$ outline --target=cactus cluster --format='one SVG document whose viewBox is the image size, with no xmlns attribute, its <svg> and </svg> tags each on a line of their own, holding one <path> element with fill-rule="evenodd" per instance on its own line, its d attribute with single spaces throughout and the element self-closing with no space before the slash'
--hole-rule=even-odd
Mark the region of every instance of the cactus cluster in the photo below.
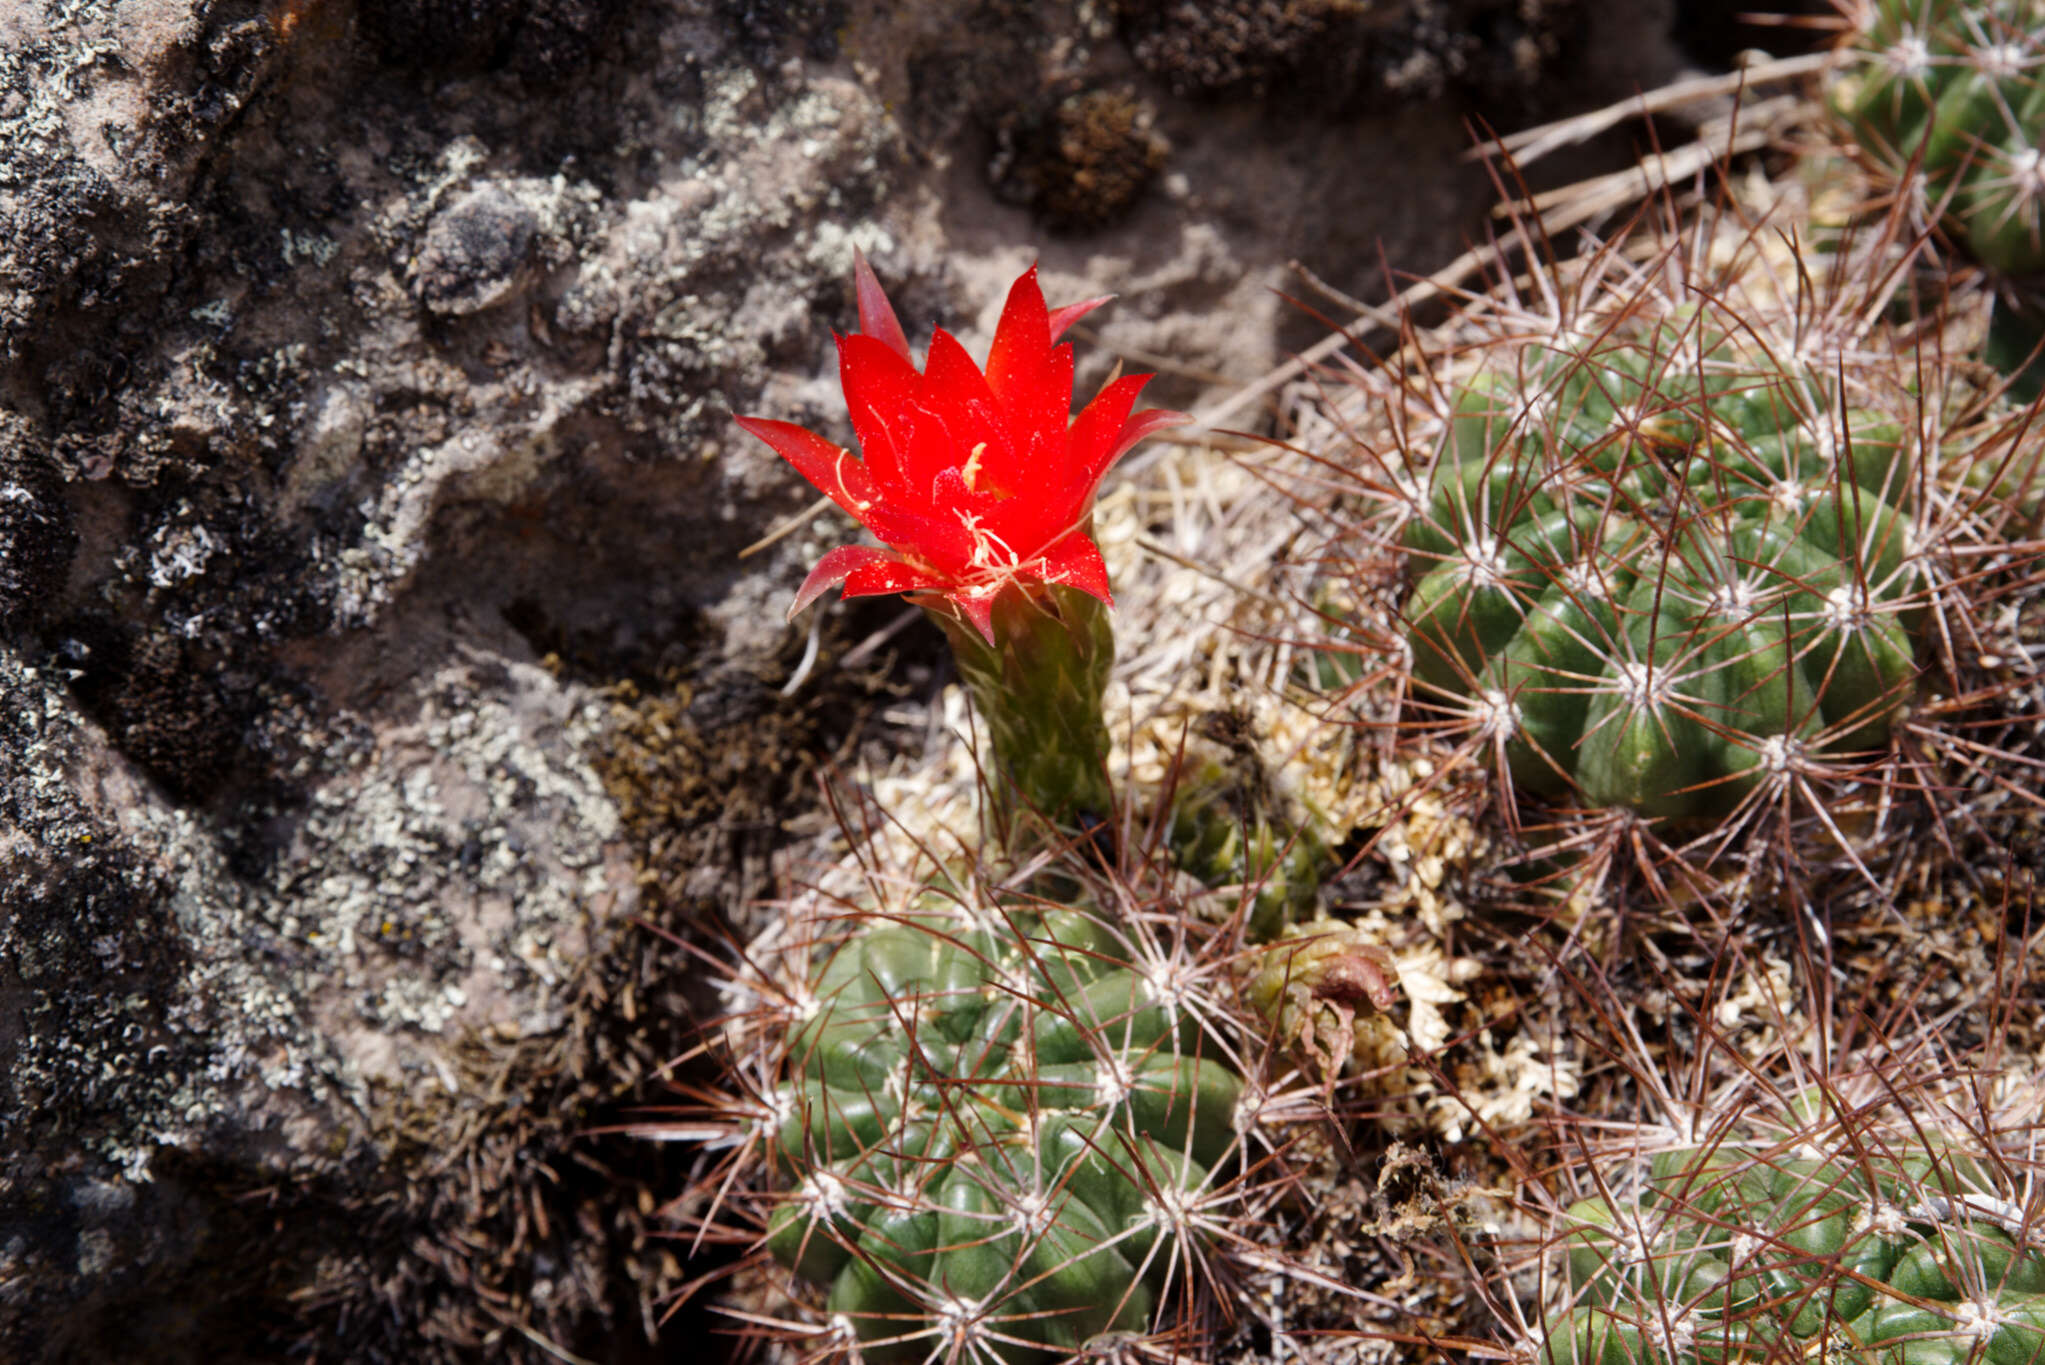
<svg viewBox="0 0 2045 1365">
<path fill-rule="evenodd" d="M 1132 954 L 1127 940 L 1085 911 L 1036 905 L 974 911 L 927 891 L 912 912 L 869 923 L 825 952 L 802 1006 L 808 1020 L 787 1039 L 789 1082 L 777 1093 L 773 1158 L 792 1183 L 769 1216 L 767 1246 L 779 1261 L 826 1289 L 827 1309 L 872 1360 L 943 1358 L 1028 1360 L 1066 1355 L 1103 1332 L 1146 1332 L 1200 1250 L 1197 1210 L 1216 1194 L 1215 1168 L 1234 1159 L 1242 1078 L 1201 1020 L 1208 1015 L 1181 974 Z"/>
<path fill-rule="evenodd" d="M 1876 0 L 1859 8 L 1865 20 L 1849 37 L 1850 63 L 1831 89 L 1830 101 L 1877 174 L 1900 185 L 1926 220 L 1942 216 L 1977 260 L 2006 274 L 2028 274 L 2045 269 L 2045 57 L 2045 12 L 2026 0 Z"/>
<path fill-rule="evenodd" d="M 1813 1152 L 1806 1144 L 1683 1146 L 1659 1153 L 1638 1196 L 1599 1195 L 1571 1206 L 1564 1218 L 1568 1300 L 1544 1322 L 1544 1365 L 1694 1365 L 1741 1360 L 1826 1359 L 1884 1365 L 2033 1365 L 2045 1357 L 2045 1240 L 2006 1195 L 1975 1141 L 1906 1130 L 1899 1142 Z"/>
<path fill-rule="evenodd" d="M 1810 755 L 1879 749 L 1917 674 L 1910 618 L 1917 583 L 1906 504 L 1915 487 L 1906 430 L 1825 368 L 1753 345 L 1739 319 L 1711 305 L 1684 305 L 1657 319 L 1620 318 L 1585 337 L 1497 348 L 1455 394 L 1444 441 L 1402 536 L 1416 580 L 1404 611 L 1416 678 L 1426 696 L 1468 707 L 1503 750 L 1519 789 L 1662 817 L 1720 814 L 1735 807 L 1762 777 Z"/>
</svg>

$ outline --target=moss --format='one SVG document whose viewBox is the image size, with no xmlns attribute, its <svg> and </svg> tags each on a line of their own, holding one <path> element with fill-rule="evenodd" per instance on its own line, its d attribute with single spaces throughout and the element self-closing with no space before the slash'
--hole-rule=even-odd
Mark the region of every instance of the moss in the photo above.
<svg viewBox="0 0 2045 1365">
<path fill-rule="evenodd" d="M 1125 89 L 1094 89 L 1018 107 L 1007 114 L 996 128 L 999 150 L 989 170 L 997 195 L 1031 208 L 1050 229 L 1064 231 L 1086 231 L 1106 227 L 1128 215 L 1166 162 L 1170 146 L 1154 131 L 1155 109 Z"/>
</svg>

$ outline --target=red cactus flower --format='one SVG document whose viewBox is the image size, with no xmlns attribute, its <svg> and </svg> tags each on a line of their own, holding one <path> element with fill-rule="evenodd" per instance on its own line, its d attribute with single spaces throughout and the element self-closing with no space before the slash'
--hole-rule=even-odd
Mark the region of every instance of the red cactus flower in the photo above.
<svg viewBox="0 0 2045 1365">
<path fill-rule="evenodd" d="M 1091 533 L 1091 513 L 1099 482 L 1114 460 L 1151 433 L 1187 420 L 1181 412 L 1130 412 L 1149 375 L 1128 375 L 1107 384 L 1076 419 L 1072 418 L 1073 350 L 1056 338 L 1105 298 L 1048 310 L 1032 267 L 1012 285 L 983 370 L 948 332 L 937 329 L 922 373 L 915 368 L 904 332 L 863 254 L 854 260 L 860 332 L 837 338 L 841 379 L 861 457 L 789 422 L 737 417 L 740 427 L 763 440 L 888 547 L 843 546 L 826 553 L 800 588 L 790 616 L 840 582 L 846 596 L 923 592 L 953 603 L 991 644 L 993 601 L 1007 585 L 1064 584 L 1112 604 L 1104 565 Z"/>
</svg>

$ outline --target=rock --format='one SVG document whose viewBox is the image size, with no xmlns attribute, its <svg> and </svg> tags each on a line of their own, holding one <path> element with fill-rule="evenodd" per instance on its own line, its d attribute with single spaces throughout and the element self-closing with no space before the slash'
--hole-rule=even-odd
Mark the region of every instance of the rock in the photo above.
<svg viewBox="0 0 2045 1365">
<path fill-rule="evenodd" d="M 490 307 L 514 295 L 528 281 L 534 244 L 540 230 L 540 215 L 512 194 L 491 184 L 473 188 L 433 217 L 411 272 L 411 290 L 432 311 L 447 315 L 462 315 Z"/>
<path fill-rule="evenodd" d="M 1120 29 L 1138 63 L 1181 95 L 1279 100 L 1284 105 L 1340 115 L 1458 89 L 1493 104 L 1521 104 L 1585 29 L 1583 0 L 1402 0 L 1381 6 L 1338 0 L 1115 0 Z"/>
<path fill-rule="evenodd" d="M 541 81 L 563 80 L 588 61 L 607 26 L 624 7 L 615 0 L 433 0 L 363 0 L 359 18 L 366 37 L 382 60 L 394 66 L 450 73 L 487 69 L 508 69 Z"/>
<path fill-rule="evenodd" d="M 59 677 L 8 654 L 1 660 L 0 807 L 0 1057 L 7 1080 L 0 1094 L 0 1250 L 10 1270 L 0 1302 L 0 1336 L 29 1359 L 65 1359 L 90 1347 L 112 1358 L 199 1359 L 221 1335 L 242 1332 L 240 1278 L 276 1272 L 276 1249 L 260 1240 L 223 1248 L 218 1234 L 248 1222 L 235 1205 L 253 1190 L 343 1181 L 357 1199 L 391 1198 L 404 1173 L 377 1171 L 376 1154 L 397 1140 L 376 1118 L 395 1098 L 460 1088 L 451 1045 L 466 1035 L 542 1036 L 563 1029 L 572 995 L 564 989 L 633 891 L 614 809 L 577 742 L 581 704 L 539 668 L 478 657 L 420 678 L 388 717 L 358 716 L 329 742 L 291 836 L 261 876 L 240 868 L 216 832 L 158 792 L 76 710 Z M 181 1284 L 199 1296 L 189 1332 L 146 1349 L 108 1325 L 158 1310 Z M 310 1281 L 318 1258 L 305 1251 L 296 1269 Z M 349 1240 L 335 1228 L 329 1256 Z"/>
<path fill-rule="evenodd" d="M 44 613 L 63 585 L 77 542 L 74 518 L 55 468 L 25 419 L 0 409 L 0 631 L 34 620 Z"/>
</svg>

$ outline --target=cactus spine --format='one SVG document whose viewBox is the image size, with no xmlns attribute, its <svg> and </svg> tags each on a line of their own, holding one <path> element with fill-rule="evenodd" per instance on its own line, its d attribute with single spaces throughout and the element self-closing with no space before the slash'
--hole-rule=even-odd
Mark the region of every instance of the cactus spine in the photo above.
<svg viewBox="0 0 2045 1365">
<path fill-rule="evenodd" d="M 1909 607 L 1916 579 L 1904 505 L 1913 481 L 1903 431 L 1812 367 L 1756 353 L 1737 341 L 1737 321 L 1707 306 L 1682 308 L 1656 323 L 1617 326 L 1576 346 L 1535 344 L 1495 354 L 1456 394 L 1446 440 L 1404 538 L 1417 578 L 1405 611 L 1415 677 L 1438 697 L 1467 698 L 1500 741 L 1520 789 L 1663 817 L 1721 814 L 1737 805 L 1764 772 L 1810 750 L 1851 751 L 1881 748 L 1916 676 Z"/>
<path fill-rule="evenodd" d="M 1550 1365 L 1695 1365 L 1742 1360 L 1836 1359 L 1882 1365 L 2010 1365 L 2045 1358 L 2045 1244 L 2002 1196 L 1988 1167 L 1967 1145 L 1913 1132 L 1898 1143 L 1859 1157 L 1803 1155 L 1774 1146 L 1683 1147 L 1657 1155 L 1638 1201 L 1593 1196 L 1570 1207 L 1564 1218 L 1569 1303 L 1548 1316 L 1542 1359 Z"/>
</svg>

